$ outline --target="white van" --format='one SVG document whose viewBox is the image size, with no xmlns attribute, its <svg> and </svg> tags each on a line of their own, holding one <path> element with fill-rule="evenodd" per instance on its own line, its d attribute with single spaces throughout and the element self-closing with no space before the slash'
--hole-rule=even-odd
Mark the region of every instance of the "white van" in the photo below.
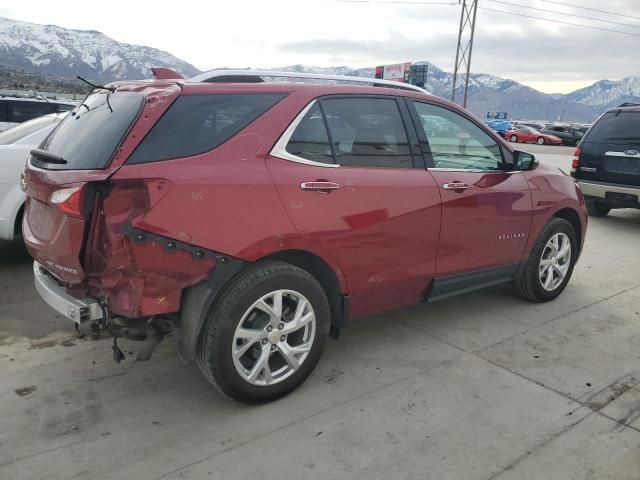
<svg viewBox="0 0 640 480">
<path fill-rule="evenodd" d="M 72 110 L 76 106 L 73 102 L 64 100 L 48 100 L 48 102 L 41 98 L 31 97 L 18 97 L 0 96 L 0 131 L 5 130 L 22 122 L 56 112 Z"/>
</svg>

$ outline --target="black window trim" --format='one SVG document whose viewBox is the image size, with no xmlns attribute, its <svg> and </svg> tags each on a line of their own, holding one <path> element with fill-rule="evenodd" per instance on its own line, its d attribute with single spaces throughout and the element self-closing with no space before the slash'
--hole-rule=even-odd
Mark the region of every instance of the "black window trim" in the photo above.
<svg viewBox="0 0 640 480">
<path fill-rule="evenodd" d="M 470 116 L 439 103 L 412 97 L 404 97 L 413 121 L 414 127 L 417 133 L 422 151 L 426 169 L 434 171 L 456 171 L 472 173 L 517 173 L 518 171 L 509 169 L 509 165 L 513 164 L 512 154 L 501 142 L 496 139 L 492 130 L 486 128 L 480 123 L 476 121 Z M 479 128 L 495 141 L 499 148 L 501 155 L 504 168 L 496 170 L 486 169 L 468 169 L 440 168 L 436 167 L 428 140 L 424 131 L 421 127 L 420 119 L 416 109 L 414 103 L 421 103 L 441 108 L 459 115 Z"/>
</svg>

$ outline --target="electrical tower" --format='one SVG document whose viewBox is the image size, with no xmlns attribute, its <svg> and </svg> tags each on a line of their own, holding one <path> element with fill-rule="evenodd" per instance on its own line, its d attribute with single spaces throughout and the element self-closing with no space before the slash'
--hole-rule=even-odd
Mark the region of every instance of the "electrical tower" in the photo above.
<svg viewBox="0 0 640 480">
<path fill-rule="evenodd" d="M 462 0 L 462 9 L 460 19 L 460 25 L 459 29 L 452 89 L 451 101 L 455 103 L 457 77 L 460 70 L 464 70 L 464 78 L 463 107 L 466 107 L 467 101 L 467 91 L 468 87 L 474 36 L 476 19 L 477 6 L 478 0 Z"/>
</svg>

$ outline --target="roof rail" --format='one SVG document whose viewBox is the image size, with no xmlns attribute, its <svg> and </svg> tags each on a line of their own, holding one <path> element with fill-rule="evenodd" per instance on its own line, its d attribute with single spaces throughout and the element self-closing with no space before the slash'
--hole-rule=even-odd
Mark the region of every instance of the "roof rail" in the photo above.
<svg viewBox="0 0 640 480">
<path fill-rule="evenodd" d="M 264 82 L 264 77 L 318 80 L 353 83 L 356 83 L 395 88 L 423 93 L 428 93 L 426 90 L 411 84 L 394 81 L 371 78 L 350 76 L 289 72 L 261 70 L 212 70 L 196 76 L 188 80 L 190 82 L 197 82 L 220 83 L 224 82 L 243 83 L 255 83 Z"/>
</svg>

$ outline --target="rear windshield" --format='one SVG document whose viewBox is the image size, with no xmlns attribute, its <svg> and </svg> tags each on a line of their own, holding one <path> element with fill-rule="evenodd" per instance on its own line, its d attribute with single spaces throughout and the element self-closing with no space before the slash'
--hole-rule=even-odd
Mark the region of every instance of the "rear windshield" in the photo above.
<svg viewBox="0 0 640 480">
<path fill-rule="evenodd" d="M 636 110 L 628 111 L 623 111 L 619 110 L 605 113 L 590 130 L 586 139 L 587 142 L 621 144 L 636 143 L 640 143 L 640 111 Z"/>
<path fill-rule="evenodd" d="M 102 169 L 107 166 L 113 154 L 137 116 L 142 106 L 144 98 L 143 94 L 126 92 L 113 94 L 100 92 L 92 94 L 59 124 L 55 130 L 45 139 L 40 148 L 63 158 L 67 162 L 63 164 L 52 164 L 41 158 L 31 157 L 32 165 L 43 168 L 61 170 L 77 170 Z"/>
<path fill-rule="evenodd" d="M 127 162 L 129 164 L 145 163 L 197 155 L 212 150 L 225 142 L 260 116 L 286 95 L 284 94 L 271 94 L 228 94 L 188 95 L 179 97 L 139 145 Z"/>
<path fill-rule="evenodd" d="M 47 115 L 24 122 L 7 130 L 0 133 L 0 145 L 7 145 L 12 144 L 37 131 L 56 122 L 57 121 L 57 117 L 51 115 Z"/>
</svg>

